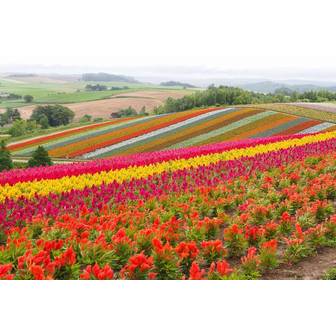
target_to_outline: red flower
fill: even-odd
[[[303,232],[301,227],[298,223],[295,225],[296,231],[298,238],[303,239]]]
[[[4,265],[0,265],[0,279],[5,280],[12,280],[14,277],[14,275],[9,273],[11,272],[13,265],[11,264],[6,264]]]
[[[246,264],[253,261],[257,263],[255,264],[259,264],[260,263],[259,259],[256,254],[257,250],[255,247],[250,247],[247,252],[247,255],[241,258],[241,260],[242,264]]]
[[[205,273],[205,271],[200,269],[199,265],[195,262],[193,262],[190,269],[190,275],[189,280],[202,280]]]
[[[291,217],[288,212],[284,212],[281,216],[281,220],[285,222],[286,222],[290,221]]]
[[[44,273],[43,268],[39,265],[32,265],[30,268],[30,272],[31,272],[35,280],[42,280],[46,277],[44,277]]]
[[[266,249],[272,251],[270,252],[275,252],[277,249],[277,241],[278,240],[274,239],[263,243],[262,246],[263,249]]]
[[[80,279],[87,280],[93,279],[102,280],[108,280],[113,279],[114,273],[110,266],[107,264],[102,268],[101,269],[97,263],[93,267],[90,265],[86,267],[86,268],[80,276]]]
[[[223,261],[219,261],[216,263],[213,262],[210,267],[209,272],[210,273],[212,273],[216,271],[220,276],[225,276],[232,272],[232,270],[229,264],[226,260],[221,260]]]
[[[176,247],[176,251],[181,258],[183,259],[192,258],[190,259],[195,259],[197,256],[199,252],[199,251],[195,242],[190,242],[188,243],[186,242],[182,242]]]

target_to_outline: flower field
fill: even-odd
[[[317,132],[334,130],[336,124],[321,120],[311,119],[307,116],[295,115],[288,113],[282,113],[255,107],[213,108],[188,111],[163,115],[155,115],[144,117],[119,119],[44,136],[34,139],[30,139],[14,144],[10,144],[9,148],[15,156],[29,157],[38,145],[43,145],[48,151],[50,156],[57,158],[77,158],[92,159],[110,157],[119,155],[132,154],[169,149],[175,149],[227,141],[232,141],[304,133],[308,134]],[[287,109],[295,109],[295,106],[285,105]]]
[[[0,172],[0,279],[258,279],[271,270],[285,263],[295,263],[306,257],[316,253],[324,246],[336,246],[336,213],[335,209],[336,191],[336,131],[312,134],[281,135],[264,138],[239,140],[193,147],[122,156],[89,162]]]

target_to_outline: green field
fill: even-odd
[[[46,83],[24,82],[20,80],[16,80],[0,77],[0,93],[14,93],[22,96],[27,95],[32,95],[35,100],[31,103],[26,103],[23,99],[13,100],[0,99],[0,108],[15,107],[20,107],[33,104],[56,104],[75,103],[98,100],[109,98],[115,95],[124,93],[150,89],[171,90],[184,89],[177,87],[166,88],[158,85],[139,83],[106,82],[102,83],[107,86],[116,86],[121,87],[126,86],[130,89],[111,90],[103,91],[85,91],[85,86],[88,84],[96,84],[96,82],[90,82],[78,81],[63,83]],[[185,90],[188,94],[192,90]]]

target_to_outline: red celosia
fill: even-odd
[[[221,276],[225,276],[231,273],[232,271],[232,270],[229,264],[226,260],[221,260],[223,261],[213,262],[211,265],[209,270],[209,274],[216,272]]]
[[[291,217],[288,212],[284,212],[281,216],[281,220],[285,222],[286,222],[290,221]]]
[[[4,265],[0,265],[0,280],[10,280],[14,279],[14,275],[9,273],[11,272],[13,265],[11,264],[6,264]]]
[[[276,252],[277,248],[277,241],[278,240],[274,239],[263,243],[262,246],[263,249],[266,249],[273,253]]]
[[[195,262],[193,262],[190,269],[190,273],[189,280],[202,280],[205,273],[205,271],[200,269],[199,265]]]
[[[175,249],[178,254],[182,259],[186,259],[190,258],[191,259],[195,259],[197,256],[199,252],[199,251],[195,242],[181,242]]]
[[[91,265],[87,266],[83,272],[80,276],[81,279],[86,280],[94,279],[101,280],[108,280],[113,279],[114,273],[110,266],[107,264],[102,268],[100,268],[98,264],[96,264],[92,267]]]

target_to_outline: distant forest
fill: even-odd
[[[104,82],[121,82],[134,83],[138,83],[138,81],[131,77],[127,76],[110,74],[106,73],[83,73],[81,79],[84,81]]]
[[[170,86],[168,87],[181,86],[187,88],[196,88],[196,86],[186,83],[184,83],[176,81],[166,81],[168,82],[163,82],[159,84],[162,86]]]
[[[203,91],[198,91],[192,94],[177,99],[169,98],[166,101],[164,105],[159,106],[154,109],[155,114],[169,113],[191,109],[197,107],[205,107],[217,105],[234,105],[247,104],[270,103],[303,102],[319,102],[336,101],[336,93],[325,90],[315,91],[309,91],[301,93],[293,91],[279,89],[272,93],[263,94],[245,90],[240,88],[225,86],[216,87],[212,85],[207,89]]]

